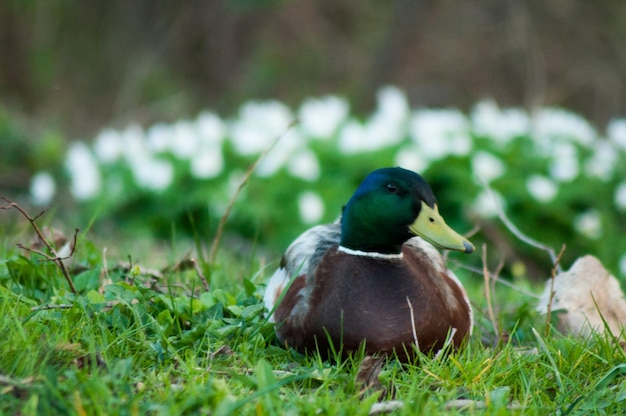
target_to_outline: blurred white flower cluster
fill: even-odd
[[[280,136],[280,141],[263,158],[255,174],[261,177],[271,177],[282,169],[293,177],[314,184],[322,174],[322,164],[315,149],[325,148],[350,158],[356,155],[387,150],[394,152],[396,165],[421,172],[436,162],[451,156],[469,158],[472,174],[478,183],[488,184],[507,177],[507,164],[503,159],[513,141],[520,138],[528,142],[533,154],[515,154],[520,161],[533,157],[543,158],[547,164],[546,171],[523,171],[528,195],[539,203],[548,203],[557,197],[561,185],[570,183],[582,175],[609,182],[626,149],[626,120],[614,120],[606,127],[606,135],[602,136],[581,116],[562,109],[544,108],[531,112],[516,108],[502,109],[493,101],[480,101],[468,115],[454,109],[411,109],[405,93],[394,87],[385,87],[378,92],[376,108],[368,118],[360,119],[352,116],[346,99],[336,96],[305,99],[296,112],[277,101],[251,101],[243,104],[234,119],[223,119],[211,112],[203,112],[194,120],[183,120],[170,124],[157,124],[148,128],[132,125],[123,130],[103,129],[91,143],[73,142],[68,151],[65,164],[70,183],[70,192],[76,200],[87,201],[102,195],[115,195],[124,191],[124,177],[110,173],[117,163],[127,167],[135,186],[157,194],[173,187],[182,165],[186,174],[198,181],[215,179],[226,171],[225,148],[243,157],[254,157],[269,148]],[[58,190],[54,178],[45,171],[32,177],[31,193],[33,204],[48,205]],[[298,201],[302,221],[309,223],[319,220],[324,210],[322,197],[312,190],[302,188]],[[485,215],[495,215],[504,198],[495,192],[479,194],[475,199],[474,210]],[[592,239],[601,233],[601,225],[590,212],[576,220],[576,228]],[[618,210],[626,211],[626,180],[614,189],[614,202]],[[289,128],[297,120],[295,127]]]

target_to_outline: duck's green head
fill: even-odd
[[[390,253],[399,253],[404,242],[416,234],[440,249],[454,250],[470,253],[474,251],[474,245],[448,226],[438,211],[437,202],[429,185],[419,174],[397,167],[376,170],[367,176],[344,208],[342,219],[342,228],[341,245],[350,249],[369,252]]]

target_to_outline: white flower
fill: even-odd
[[[501,195],[495,191],[491,190],[491,191],[484,189],[477,197],[472,205],[472,209],[475,214],[481,217],[485,218],[497,216],[504,208],[505,202]]]
[[[190,163],[190,171],[192,176],[199,179],[213,178],[221,173],[224,167],[224,162],[222,153],[220,149],[216,147],[211,148],[209,147],[196,152],[191,158]]]
[[[174,174],[173,166],[168,161],[151,157],[140,159],[136,159],[131,166],[131,168],[136,184],[140,187],[148,190],[157,191],[163,191],[171,184]]]
[[[223,121],[214,113],[205,111],[199,115],[196,121],[196,126],[200,145],[209,146],[221,145],[223,141],[226,131]]]
[[[285,132],[294,119],[291,112],[285,105],[277,101],[270,101],[262,102],[250,101],[243,105],[240,110],[238,119],[231,125],[231,138],[236,151],[242,155],[251,155],[259,153],[268,147]]]
[[[471,149],[471,139],[469,135],[468,122],[464,115],[457,110],[419,110],[414,113],[409,124],[409,131],[412,138],[417,145],[423,157],[430,161],[440,159],[451,154],[458,155],[466,155]]]
[[[348,115],[349,109],[349,105],[345,99],[335,96],[327,96],[318,99],[308,98],[301,106],[299,112],[300,127],[312,138],[326,139],[332,137],[339,127],[344,121]]]
[[[451,136],[450,141],[450,154],[458,156],[464,156],[470,153],[472,146],[472,138],[466,133],[458,134]]]
[[[375,113],[364,125],[355,120],[351,120],[342,127],[339,136],[339,148],[342,153],[347,155],[362,152],[370,152],[382,149],[398,142],[404,138],[404,126],[380,113]]]
[[[224,139],[225,131],[225,126],[221,119],[213,113],[209,112],[203,112],[198,117],[195,125],[196,143],[197,149],[190,158],[190,167],[191,175],[196,178],[201,179],[213,178],[220,174],[224,168],[224,162],[222,150],[222,143]]]
[[[558,190],[557,185],[550,179],[546,177],[538,175],[533,175],[527,180],[526,185],[529,192],[537,201],[542,202],[548,202],[552,200],[555,196]]]
[[[356,120],[350,120],[342,128],[339,135],[339,150],[344,154],[353,154],[362,151],[363,144],[366,140],[366,132],[364,126]]]
[[[188,121],[179,121],[172,126],[172,134],[173,132],[171,151],[179,160],[189,160],[198,150],[198,137],[196,127],[194,124]]]
[[[561,143],[557,143],[554,147],[553,152],[554,150],[552,161],[549,167],[550,176],[557,181],[567,182],[572,180],[578,176],[579,172],[578,154],[576,149],[573,144],[565,142]]]
[[[362,146],[362,150],[373,151],[378,150],[389,146],[399,142],[405,137],[405,120],[395,117],[383,112],[375,112],[365,125],[365,137]]]
[[[574,226],[577,231],[587,237],[591,239],[596,239],[600,237],[602,233],[602,225],[600,217],[596,210],[589,210],[576,216],[574,220]]]
[[[405,93],[396,87],[391,86],[387,86],[380,89],[377,96],[378,107],[376,113],[389,120],[390,123],[401,124],[406,121],[410,114],[410,107]]]
[[[479,179],[488,183],[504,174],[505,169],[504,165],[500,159],[489,153],[483,151],[479,151],[474,154],[471,161],[473,172]]]
[[[626,181],[620,183],[617,187],[615,191],[615,198],[614,196],[616,206],[622,211],[626,211]]]
[[[605,140],[597,140],[594,146],[594,151],[593,156],[586,161],[585,166],[585,170],[588,175],[595,176],[602,180],[606,181],[612,178],[613,170],[618,161],[618,156],[617,149],[615,149],[611,143]]]
[[[148,144],[144,138],[144,133],[140,126],[136,125],[131,125],[122,132],[122,139],[124,143],[123,152],[124,157],[129,165],[134,164],[136,160],[142,160],[151,157],[152,151],[147,145]]]
[[[563,109],[553,108],[544,108],[537,111],[532,118],[533,133],[536,140],[540,142],[549,141],[556,139],[563,139],[572,140],[586,146],[592,145],[596,137],[596,132],[589,122],[579,115]]]
[[[145,140],[145,146],[153,153],[159,153],[169,151],[172,146],[172,142],[174,135],[173,130],[171,126],[163,123],[157,123],[148,129]]]
[[[122,137],[118,131],[111,129],[104,129],[97,136],[94,143],[94,148],[95,154],[98,160],[104,163],[112,163],[118,160],[122,156],[124,144]]]
[[[101,188],[101,178],[99,169],[96,160],[85,143],[81,142],[74,142],[70,147],[66,157],[65,166],[69,174],[71,183],[70,190],[73,196],[78,200],[87,200],[97,196]]]
[[[47,172],[38,172],[31,178],[30,191],[31,199],[34,205],[41,206],[46,206],[51,202],[56,192],[56,184],[52,176]]]
[[[261,177],[270,177],[283,167],[295,151],[304,147],[304,140],[298,130],[291,129],[284,134],[279,141],[260,161],[256,169],[255,174]]]
[[[309,150],[301,150],[289,159],[287,167],[290,174],[296,177],[312,182],[318,179],[320,175],[320,168],[318,160],[315,154]]]
[[[308,224],[316,223],[320,221],[324,213],[324,204],[320,196],[316,193],[309,191],[307,191],[300,194],[298,198],[298,203],[301,220],[305,223]]]
[[[504,144],[516,137],[527,135],[529,131],[529,117],[525,111],[517,109],[509,109],[501,110],[493,100],[480,101],[474,108],[471,115],[473,130],[477,135],[493,139],[495,142]]]
[[[428,166],[427,162],[424,159],[420,154],[415,146],[406,146],[401,148],[396,155],[395,160],[395,164],[406,169],[411,170],[415,172],[423,172]]]
[[[620,148],[626,151],[626,119],[619,119],[615,120],[611,120],[607,127],[607,133],[609,140]]]
[[[406,137],[406,128],[409,111],[408,103],[404,94],[395,87],[385,87],[378,92],[378,108],[363,124],[354,119],[348,121],[339,132],[339,148],[342,153],[347,154],[376,151],[390,146],[399,142]]]

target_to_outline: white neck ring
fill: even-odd
[[[394,254],[390,254],[374,252],[368,252],[357,250],[350,249],[340,245],[337,250],[347,254],[372,258],[378,259],[389,260],[403,260],[403,253]]]

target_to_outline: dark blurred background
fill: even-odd
[[[515,0],[449,1],[409,0],[257,0],[158,2],[145,0],[71,1],[3,0],[0,4],[0,105],[11,118],[34,128],[55,128],[72,138],[89,138],[104,125],[121,126],[133,120],[144,124],[193,116],[201,109],[210,108],[225,116],[233,114],[240,103],[255,98],[277,98],[295,107],[306,97],[330,93],[348,96],[356,113],[370,111],[375,93],[381,85],[393,84],[406,91],[413,106],[455,106],[466,109],[481,98],[490,97],[505,106],[559,105],[581,113],[601,128],[612,117],[626,115],[626,2],[622,0]]]

